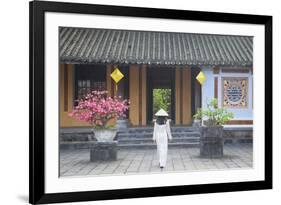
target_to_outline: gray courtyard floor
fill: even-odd
[[[117,161],[105,162],[90,162],[90,150],[62,150],[60,153],[60,176],[64,177],[69,176],[98,175],[120,175],[144,173],[161,172],[158,163],[156,149],[147,149],[143,150],[139,149],[124,150],[120,149],[118,153]],[[252,168],[252,144],[242,144],[238,145],[224,145],[224,157],[220,159],[205,159],[199,157],[199,148],[170,148],[168,151],[168,155],[166,167],[161,171],[166,172],[185,172],[190,171],[228,169]]]

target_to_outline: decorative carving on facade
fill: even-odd
[[[232,108],[247,108],[248,104],[248,78],[234,77],[228,78],[230,77],[226,78],[222,78],[222,93],[223,91],[222,100],[222,105],[223,107]]]

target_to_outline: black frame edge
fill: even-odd
[[[272,122],[272,68],[273,70],[272,65],[273,60],[272,53],[272,23],[273,19],[272,16],[266,16],[265,19],[266,19],[265,26],[265,92],[265,131],[264,135],[266,139],[265,140],[265,181],[269,189],[273,188],[273,170],[272,172],[273,166],[272,160],[273,156],[273,145],[272,147],[273,142],[272,127],[273,129]]]
[[[36,4],[43,8],[47,11],[55,12],[70,13],[78,13],[93,14],[93,12],[98,15],[126,16],[134,17],[151,18],[176,19],[187,20],[192,20],[214,22],[242,23],[257,24],[264,24],[268,21],[266,17],[271,17],[264,15],[244,14],[230,13],[219,12],[197,11],[189,10],[169,9],[159,8],[137,7],[126,6],[106,5],[94,4],[78,3],[47,1],[37,1],[35,0]]]
[[[33,118],[33,92],[32,90],[34,86],[33,85],[33,68],[32,64],[33,60],[33,2],[29,2],[29,203],[34,203],[34,185],[33,172],[34,174],[33,166],[34,168],[33,159],[34,154],[33,149],[33,122],[32,124]]]
[[[29,92],[29,110],[30,116],[29,127],[30,131],[29,144],[29,151],[30,149],[29,158],[29,203],[34,204],[38,203],[40,199],[41,199],[45,192],[44,169],[45,171],[44,160],[44,154],[45,150],[44,143],[44,78],[44,11],[41,2],[34,1],[29,3],[29,11],[30,15],[29,20],[30,24],[29,28],[30,36],[30,46],[29,44],[30,54],[29,58],[30,64],[30,77],[29,81],[30,85]]]
[[[263,181],[252,181],[250,182],[224,183],[220,184],[188,185],[188,187],[185,185],[181,186],[159,187],[146,188],[126,189],[117,190],[97,191],[75,192],[61,193],[45,194],[37,203],[42,204],[54,203],[91,201],[106,200],[123,199],[134,198],[157,197],[171,196],[193,194],[203,194],[223,192],[246,191],[260,190],[269,189],[269,186]]]

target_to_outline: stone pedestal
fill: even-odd
[[[201,157],[212,158],[218,158],[223,157],[223,128],[222,126],[204,127],[204,126],[200,128],[201,132],[200,143],[200,155]]]
[[[117,160],[117,141],[114,141],[110,142],[96,142],[92,144],[90,152],[90,161],[94,162],[95,161],[112,161]]]

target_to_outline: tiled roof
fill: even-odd
[[[177,33],[163,32],[139,31],[118,30],[85,28],[80,28],[60,27],[59,32],[60,63],[105,63],[118,64],[127,63],[138,64],[181,65],[214,65],[237,66],[251,66],[253,59],[253,37],[247,36],[220,35],[206,34]]]

